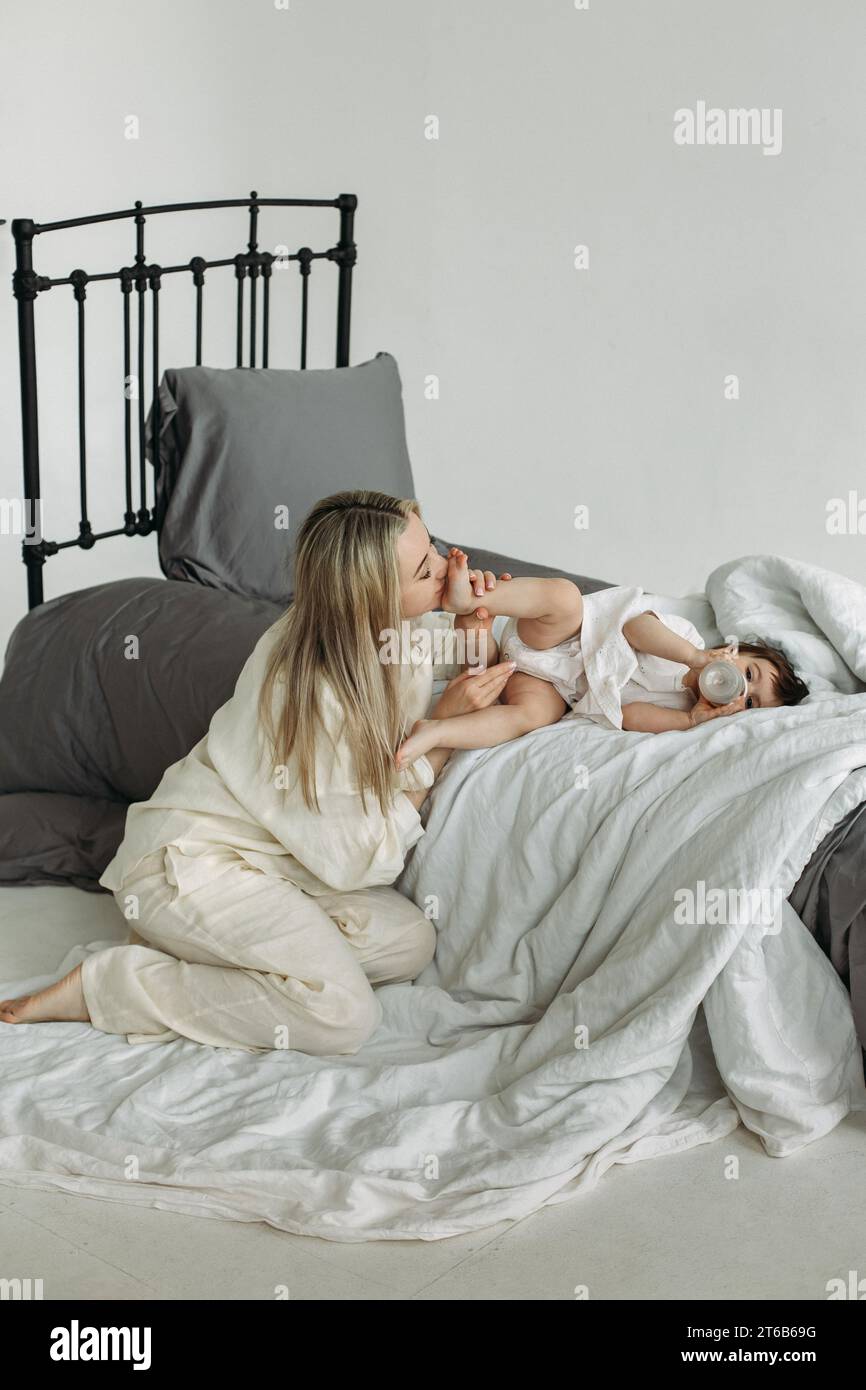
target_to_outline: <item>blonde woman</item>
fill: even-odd
[[[129,944],[97,951],[58,983],[34,995],[0,1002],[2,1022],[89,1021],[103,1032],[125,1034],[131,1043],[181,1038],[257,1052],[281,1046],[316,1055],[356,1053],[383,1017],[374,986],[414,979],[434,955],[435,929],[418,907],[392,887],[409,850],[425,832],[418,812],[450,752],[438,749],[398,774],[394,768],[395,750],[431,701],[433,678],[453,674],[434,709],[436,719],[467,713],[496,702],[513,667],[505,662],[481,671],[433,663],[430,640],[398,663],[382,661],[382,634],[426,629],[480,628],[482,647],[492,621],[484,611],[462,618],[435,612],[464,554],[438,555],[415,502],[361,489],[320,500],[301,525],[296,552],[294,601],[259,641],[240,674],[233,696],[213,716],[208,732],[186,757],[169,767],[150,800],[131,805],[121,846],[101,878],[131,924]],[[471,571],[476,596],[497,585],[493,574]]]

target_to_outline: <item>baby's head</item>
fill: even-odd
[[[748,683],[745,704],[745,708],[769,707],[799,704],[809,693],[808,687],[795,673],[786,656],[778,649],[763,642],[738,643],[738,655],[732,659],[744,674]]]

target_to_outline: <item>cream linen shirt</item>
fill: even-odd
[[[123,841],[98,882],[111,891],[119,890],[145,856],[164,847],[177,847],[181,854],[170,856],[181,892],[190,891],[214,872],[201,858],[229,847],[258,869],[287,878],[311,896],[392,884],[402,870],[406,855],[425,832],[419,813],[405,793],[432,786],[435,777],[428,757],[421,757],[394,777],[394,796],[384,817],[374,794],[367,792],[365,811],[342,728],[342,711],[329,683],[323,680],[320,704],[324,726],[317,733],[315,783],[321,813],[307,807],[290,764],[287,790],[277,788],[271,776],[257,706],[267,660],[276,637],[276,623],[262,635],[240,673],[233,695],[213,716],[207,733],[185,757],[168,768],[150,799],[129,806]],[[459,673],[459,665],[435,659],[453,627],[454,615],[436,612],[411,620],[408,630],[427,629],[431,638],[402,646],[401,679],[404,708],[409,724],[428,712],[435,680],[446,680]]]

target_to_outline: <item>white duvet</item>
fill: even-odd
[[[60,1188],[212,1216],[266,1221],[281,1229],[339,1240],[445,1237],[525,1214],[590,1186],[608,1167],[715,1140],[745,1122],[774,1157],[788,1155],[831,1130],[849,1110],[866,1108],[861,1059],[845,989],[785,899],[818,841],[866,791],[866,590],[849,580],[778,558],[758,557],[727,565],[709,577],[703,625],[691,599],[682,605],[706,636],[759,633],[783,643],[804,675],[818,677],[819,695],[797,709],[752,711],[684,734],[622,734],[573,717],[497,749],[454,754],[428,803],[427,829],[397,885],[434,916],[440,932],[436,958],[415,983],[381,988],[384,1023],[358,1056],[328,1060],[283,1051],[261,1055],[178,1042],[135,1046],[82,1025],[0,1026],[0,1183]],[[75,948],[52,978],[104,943]],[[4,994],[30,983],[6,979]]]

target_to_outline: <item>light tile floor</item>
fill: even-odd
[[[845,1120],[831,1135],[788,1159],[769,1159],[745,1128],[711,1146],[608,1171],[594,1190],[513,1223],[438,1242],[335,1243],[283,1233],[263,1225],[190,1217],[54,1192],[0,1187],[0,1272],[44,1280],[44,1298],[125,1299],[269,1299],[284,1285],[292,1299],[571,1300],[584,1285],[591,1299],[825,1299],[827,1280],[856,1270],[866,1278],[866,1116]],[[731,1155],[739,1158],[739,1177],[725,1177]]]

